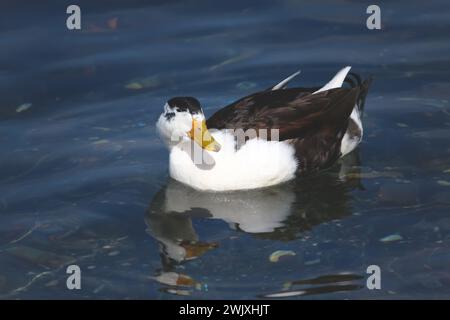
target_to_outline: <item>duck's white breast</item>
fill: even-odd
[[[171,177],[196,189],[202,190],[221,191],[231,190],[250,189],[275,185],[294,178],[297,167],[294,148],[286,142],[268,141],[261,139],[252,139],[245,143],[240,149],[236,150],[234,136],[221,130],[211,134],[223,146],[219,152],[210,152],[203,150],[196,144],[191,141],[182,141],[171,149],[170,156],[170,173]]]

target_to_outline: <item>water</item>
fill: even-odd
[[[19,4],[5,0],[1,6],[0,100],[0,298],[145,298],[174,299],[258,298],[279,293],[302,299],[385,298],[450,298],[449,210],[450,206],[450,59],[450,5],[444,1],[413,1],[381,2],[383,31],[371,31],[365,28],[366,6],[352,1],[327,1],[323,4],[290,0],[277,2],[248,1],[212,3],[206,1],[108,2],[81,1],[83,31],[72,32],[65,29],[66,5],[60,1]],[[168,155],[153,126],[167,98],[187,94],[200,98],[207,115],[235,99],[274,84],[297,69],[303,70],[295,85],[312,86],[323,84],[342,66],[349,64],[360,74],[375,76],[366,104],[364,140],[358,150],[324,173],[265,190],[210,195],[195,192],[169,179],[167,172]],[[77,263],[82,271],[82,290],[66,290],[66,266]],[[366,289],[367,266],[378,265],[381,269],[381,290]],[[274,263],[268,258],[278,250],[293,251]]]

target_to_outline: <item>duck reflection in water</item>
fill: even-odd
[[[175,286],[193,286],[197,283],[187,275],[180,274],[177,270],[177,265],[197,258],[218,247],[219,241],[202,241],[195,229],[193,223],[196,219],[219,219],[225,222],[234,230],[252,235],[258,238],[287,241],[301,237],[301,233],[321,223],[345,217],[351,214],[349,203],[352,189],[362,188],[359,177],[359,153],[355,150],[330,169],[312,176],[302,177],[288,183],[268,188],[244,191],[219,193],[199,192],[172,179],[154,197],[145,215],[148,234],[159,242],[162,267],[155,278],[160,283]]]

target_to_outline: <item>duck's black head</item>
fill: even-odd
[[[196,98],[192,97],[174,97],[167,101],[167,103],[168,107],[176,112],[188,112],[193,115],[198,114],[203,114],[203,112],[200,103]]]

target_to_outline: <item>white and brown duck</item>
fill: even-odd
[[[192,97],[174,97],[167,102],[157,124],[157,129],[170,151],[169,169],[171,177],[198,190],[211,191],[223,191],[260,188],[278,184],[293,179],[297,176],[329,167],[340,158],[353,151],[360,144],[363,134],[363,128],[361,118],[365,100],[371,79],[362,80],[357,74],[349,73],[351,67],[347,66],[341,70],[324,87],[310,88],[287,88],[287,84],[300,72],[295,73],[269,89],[246,96],[219,110],[207,119],[198,100]]]

